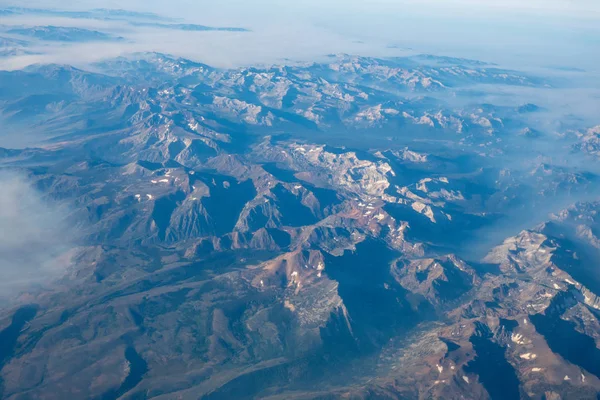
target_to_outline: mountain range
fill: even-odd
[[[185,399],[328,399],[469,398],[596,399],[600,390],[600,286],[596,263],[600,256],[597,152],[599,129],[570,123],[547,125],[545,116],[554,111],[530,102],[489,102],[492,89],[553,92],[567,85],[563,79],[505,69],[479,61],[431,56],[384,58],[332,55],[321,62],[247,68],[221,69],[164,54],[142,53],[103,61],[82,69],[64,65],[36,65],[17,71],[0,71],[1,169],[20,176],[30,184],[32,194],[59,210],[66,245],[52,253],[54,268],[46,281],[10,294],[0,312],[0,392],[2,398]]]

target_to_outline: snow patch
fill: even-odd
[[[531,353],[525,353],[520,355],[520,358],[527,360],[533,360],[537,358],[537,354]]]
[[[526,338],[522,336],[523,335],[517,333],[513,333],[511,336],[511,341],[517,344],[523,345],[525,342]]]

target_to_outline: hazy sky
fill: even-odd
[[[307,0],[299,1],[267,0],[117,0],[79,0],[75,1],[33,0],[26,5],[32,7],[52,7],[64,9],[116,8],[155,12],[191,22],[216,26],[237,26],[250,28],[253,32],[245,34],[233,33],[181,32],[145,29],[124,29],[123,25],[98,21],[59,21],[48,19],[3,18],[2,24],[73,24],[79,26],[86,24],[93,28],[115,30],[129,39],[129,43],[48,48],[47,44],[38,50],[44,56],[26,57],[0,61],[0,68],[15,68],[35,61],[68,62],[77,59],[84,61],[136,51],[160,51],[188,57],[219,66],[279,62],[283,59],[308,60],[325,54],[342,52],[369,55],[400,55],[409,51],[477,58],[521,67],[528,66],[558,65],[588,69],[600,65],[600,0],[374,0]],[[23,6],[22,1],[0,0],[0,4]]]
[[[307,15],[325,11],[336,13],[364,11],[388,13],[392,11],[403,11],[409,9],[421,9],[433,12],[432,7],[459,12],[491,12],[543,14],[554,14],[589,17],[591,12],[600,13],[600,4],[595,0],[367,0],[314,0],[292,1],[270,0],[221,0],[217,2],[210,0],[93,0],[31,0],[27,2],[27,7],[51,7],[75,10],[103,7],[148,11],[179,17],[192,18],[191,12],[213,18],[218,15],[228,18],[234,18],[248,16],[248,11],[255,11],[255,16],[268,14],[269,11],[280,13],[290,12],[297,15],[298,12]],[[18,0],[3,0],[2,4],[23,7],[23,2]]]

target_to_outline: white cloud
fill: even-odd
[[[60,262],[58,257],[66,251],[71,245],[69,238],[72,232],[67,229],[60,208],[44,200],[39,192],[32,187],[25,176],[15,172],[0,171],[0,294],[4,297],[38,284],[43,284],[64,272],[65,265]]]
[[[188,22],[214,26],[240,26],[252,29],[252,33],[241,34],[221,32],[187,32],[151,29],[135,29],[127,24],[103,21],[28,17],[4,18],[3,24],[25,23],[82,26],[104,30],[126,37],[129,41],[125,43],[60,45],[38,44],[33,50],[39,54],[0,59],[0,68],[12,69],[38,62],[47,62],[79,64],[138,51],[156,51],[174,54],[222,67],[280,62],[284,59],[307,61],[331,53],[343,52],[380,56],[405,54],[399,51],[390,51],[390,45],[420,52],[476,58],[517,67],[533,65],[566,65],[586,69],[598,65],[600,50],[599,2],[587,0],[389,0],[313,0],[293,1],[271,0],[121,0],[83,0],[64,3],[52,0],[36,0],[28,6],[68,9],[86,9],[98,7],[111,7],[162,13]]]

